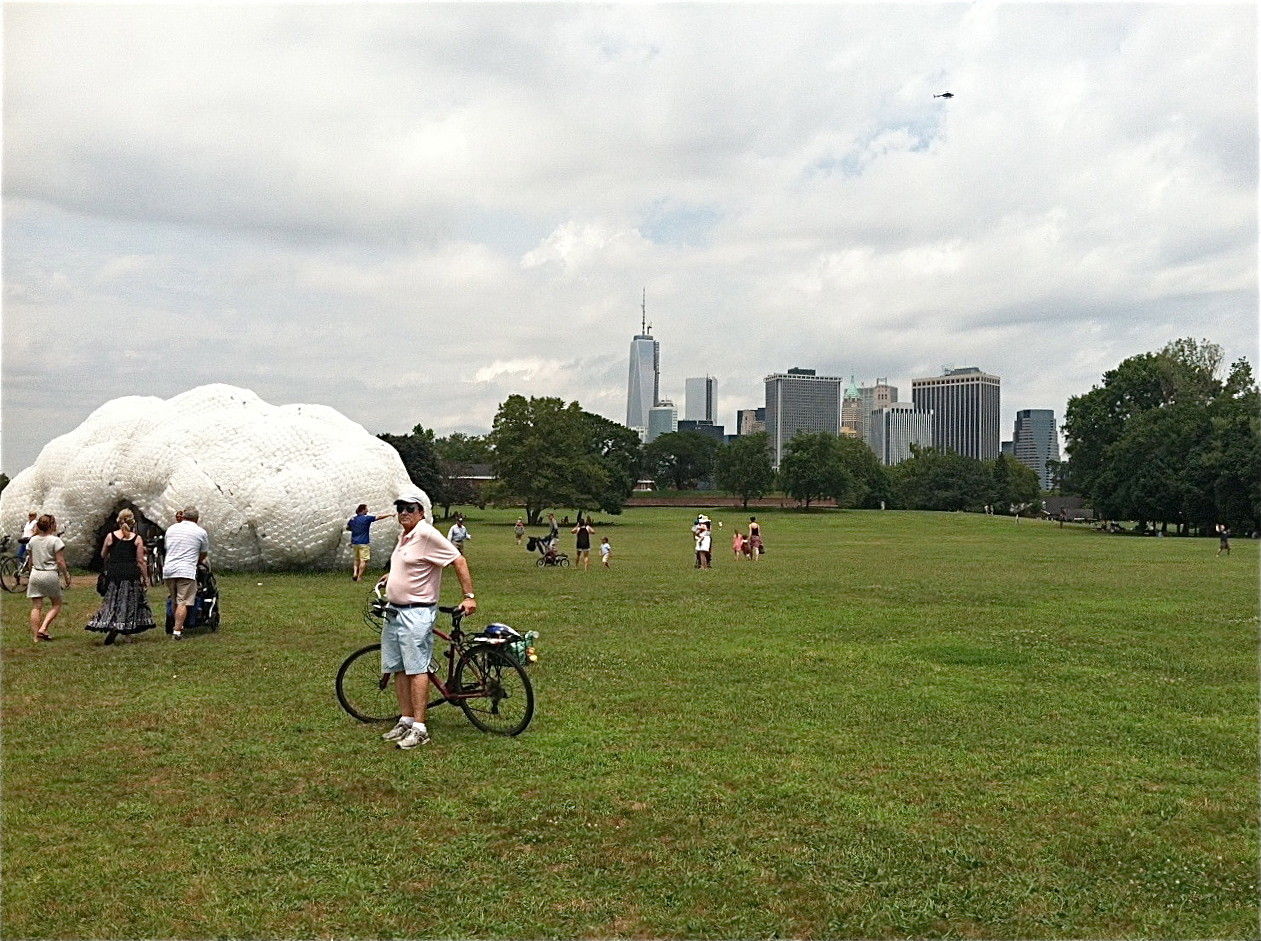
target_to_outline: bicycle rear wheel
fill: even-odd
[[[150,547],[147,556],[147,564],[149,572],[150,584],[155,586],[163,583],[162,569],[164,562],[164,554],[155,547]]]
[[[399,716],[396,694],[391,684],[392,676],[381,672],[380,644],[373,644],[352,653],[341,665],[336,678],[336,692],[341,707],[360,722],[392,722]]]
[[[14,592],[18,590],[20,582],[18,573],[19,567],[18,559],[12,557],[0,559],[0,588],[7,592]]]
[[[473,698],[461,698],[457,702],[471,723],[484,732],[508,736],[518,735],[530,724],[534,711],[534,695],[531,682],[524,669],[508,652],[497,646],[482,644],[468,649],[457,664],[454,679],[454,689],[475,694]]]

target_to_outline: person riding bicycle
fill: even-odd
[[[466,615],[474,613],[477,607],[467,560],[426,518],[427,497],[417,486],[410,485],[402,488],[394,504],[403,531],[391,556],[385,591],[387,603],[381,639],[381,673],[393,673],[400,714],[397,725],[381,737],[386,741],[396,742],[398,748],[409,749],[431,741],[424,721],[428,699],[428,672],[433,652],[433,629],[441,587],[442,569],[453,566],[464,594],[460,605]]]

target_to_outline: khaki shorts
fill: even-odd
[[[169,586],[170,596],[174,604],[188,606],[194,604],[196,599],[196,579],[190,578],[167,578],[165,583]]]
[[[371,562],[371,545],[353,545],[355,562]]]

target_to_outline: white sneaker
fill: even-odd
[[[430,740],[427,730],[420,728],[419,725],[413,725],[402,738],[397,741],[397,747],[403,749],[410,749],[422,745],[428,744]]]
[[[174,631],[172,635],[173,639],[177,641],[182,639],[182,631]]]
[[[381,738],[386,741],[397,741],[405,736],[412,726],[399,722],[391,729],[382,735]]]

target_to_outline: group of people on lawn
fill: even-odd
[[[151,582],[145,541],[137,531],[134,511],[125,508],[118,513],[114,528],[106,535],[101,548],[102,572],[97,584],[102,597],[101,604],[84,629],[105,634],[105,645],[113,644],[119,636],[127,638],[157,626],[146,592]],[[64,554],[65,544],[58,533],[54,515],[31,513],[36,525],[26,547],[32,565],[26,593],[31,602],[30,625],[34,642],[53,640],[49,629],[62,609],[63,587],[69,587],[70,577]],[[165,554],[162,574],[172,602],[173,624],[172,637],[182,639],[189,606],[195,602],[197,587],[197,566],[208,562],[210,539],[198,522],[200,512],[191,505],[176,513],[176,520],[165,532]]]

